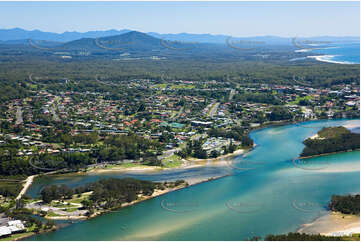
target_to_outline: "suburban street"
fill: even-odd
[[[220,104],[218,101],[217,103],[213,103],[212,107],[210,109],[209,113],[209,117],[213,117],[217,111],[218,108]]]
[[[22,109],[19,105],[17,108],[16,119],[17,117],[16,124],[17,125],[19,125],[23,123],[22,110]]]

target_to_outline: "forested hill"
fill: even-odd
[[[266,61],[279,60],[289,60],[293,58],[305,57],[307,54],[300,52],[295,52],[299,47],[292,45],[290,40],[275,42],[265,42],[258,39],[254,40],[239,40],[236,38],[228,38],[224,41],[220,43],[211,43],[190,41],[178,41],[165,39],[156,35],[152,35],[134,31],[118,34],[120,35],[81,38],[67,42],[58,43],[53,41],[25,38],[20,40],[0,42],[0,54],[21,56],[27,56],[31,55],[32,58],[41,57],[54,57],[58,55],[65,56],[63,55],[84,59],[91,58],[104,58],[131,59],[148,58],[152,59],[156,58],[165,59],[199,59],[216,61],[220,59],[227,60],[262,60]]]

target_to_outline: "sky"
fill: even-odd
[[[272,35],[286,37],[302,36],[306,37],[315,36],[360,36],[360,2],[355,2],[0,2],[0,29],[19,28],[30,30],[38,29],[44,31],[61,33],[67,31],[74,31],[83,32],[95,30],[128,29],[144,32],[173,33],[200,33],[223,34],[240,37]]]

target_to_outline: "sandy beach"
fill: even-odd
[[[310,137],[308,138],[313,139],[317,139],[319,137],[318,134],[316,134]]]
[[[337,236],[350,235],[353,233],[360,233],[360,217],[355,215],[347,215],[336,212],[330,212],[330,213],[321,217],[317,219],[311,223],[302,225],[302,226],[297,232],[301,233],[314,234],[318,234],[332,236]]]
[[[348,129],[352,129],[355,128],[360,127],[360,124],[358,123],[349,123],[342,126],[346,128]]]

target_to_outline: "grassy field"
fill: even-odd
[[[70,204],[59,203],[57,202],[52,201],[51,204],[51,206],[59,208],[68,208],[66,209],[72,208],[76,208],[77,206]]]
[[[179,85],[172,85],[171,88],[174,89],[194,89],[195,87],[195,85],[177,84]]]
[[[296,100],[288,103],[289,104],[295,105],[294,104],[298,105],[301,100],[305,100],[308,101],[312,100],[312,96],[305,96],[303,97],[297,96]]]
[[[68,212],[74,212],[78,210],[79,209],[75,207],[73,208],[69,208],[64,211]]]
[[[161,88],[162,89],[167,87],[169,85],[165,83],[161,84],[157,84],[153,86],[156,88]]]
[[[32,235],[36,233],[33,232],[26,232],[22,233],[14,234],[10,236],[5,238],[1,238],[0,241],[12,241],[27,237],[31,236]]]
[[[68,200],[65,200],[66,202],[71,203],[76,203],[80,204],[81,202],[81,201],[89,199],[89,197],[91,194],[91,192],[86,192],[88,193],[84,193],[80,195],[82,196],[78,197],[78,195],[73,195],[73,198]],[[71,209],[71,207],[68,208]]]
[[[56,212],[51,211],[47,212],[46,216],[49,217],[55,217],[64,216],[59,214],[54,213]]]
[[[169,157],[162,160],[162,162],[164,166],[164,167],[169,168],[175,168],[181,166],[183,163],[180,157],[176,155],[173,155]]]
[[[22,182],[20,181],[15,181],[17,180],[11,181],[9,178],[9,181],[0,181],[0,189],[2,190],[6,190],[10,192],[12,196],[16,196],[20,191],[22,188]]]

